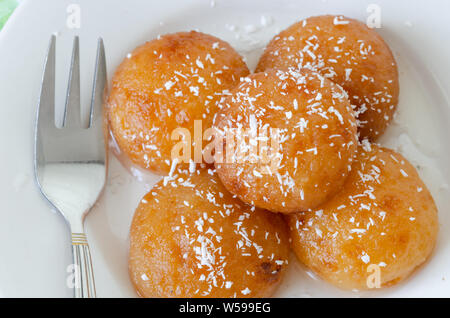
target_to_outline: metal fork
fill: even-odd
[[[102,39],[98,40],[97,56],[96,60],[88,128],[83,128],[81,124],[80,107],[80,82],[79,39],[75,36],[74,41],[63,123],[62,128],[58,128],[55,123],[55,71],[56,37],[52,35],[45,63],[35,127],[34,171],[38,186],[43,195],[64,217],[70,227],[74,267],[74,296],[78,298],[87,298],[96,297],[94,278],[90,252],[83,225],[85,217],[97,200],[104,186],[107,174],[107,156],[102,113],[103,97],[106,87],[106,65],[104,47]]]

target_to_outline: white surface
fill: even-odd
[[[195,29],[216,35],[228,41],[246,56],[250,67],[254,67],[263,47],[272,36],[296,20],[318,14],[342,14],[365,21],[368,15],[366,11],[369,1],[340,1],[204,0],[200,1],[172,0],[159,1],[87,0],[33,0],[22,3],[0,34],[0,142],[2,154],[0,163],[0,296],[15,297],[71,297],[72,291],[66,287],[66,268],[71,262],[68,230],[61,216],[54,213],[40,195],[34,183],[32,169],[32,131],[44,57],[50,36],[54,32],[58,32],[57,51],[57,102],[62,106],[66,83],[73,35],[80,34],[83,101],[87,108],[91,87],[97,36],[104,38],[110,77],[122,58],[136,46],[163,33]],[[387,1],[377,1],[381,9],[382,27],[379,31],[391,46],[399,63],[401,90],[397,119],[382,139],[382,143],[399,150],[418,167],[438,206],[441,228],[437,247],[431,260],[407,281],[394,288],[368,293],[343,292],[313,278],[293,260],[277,296],[395,296],[450,296],[450,197],[447,185],[450,181],[449,105],[450,87],[450,42],[449,1]],[[111,157],[110,174],[105,193],[87,219],[88,238],[91,243],[98,297],[135,297],[127,272],[127,239],[129,225],[135,208],[146,187],[143,183],[136,182],[115,159]],[[71,30],[66,27],[67,5],[79,1],[81,10],[81,29]]]

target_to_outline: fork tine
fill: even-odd
[[[97,53],[95,70],[93,84],[89,124],[89,127],[93,127],[94,123],[100,119],[102,115],[103,95],[105,90],[106,84],[107,73],[106,72],[106,63],[104,46],[102,38],[99,38],[98,41]]]
[[[65,127],[81,127],[80,102],[80,73],[79,50],[79,40],[78,36],[74,36],[73,47],[71,62],[69,75],[69,79],[66,97],[66,101],[64,114],[63,125]]]
[[[45,128],[52,127],[56,127],[55,124],[55,67],[56,39],[55,35],[52,35],[50,41],[48,51],[45,62],[44,71],[41,84],[41,88],[38,106],[37,119],[37,128],[43,127]]]

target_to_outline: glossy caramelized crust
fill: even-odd
[[[350,100],[357,108],[359,127],[360,139],[367,138],[374,140],[383,133],[392,118],[398,102],[399,89],[397,65],[389,48],[378,33],[359,21],[340,16],[327,15],[312,17],[294,24],[274,37],[268,45],[258,64],[256,71],[262,71],[272,68],[283,68],[287,67],[306,68],[319,72],[324,76],[340,85],[348,92]]]
[[[342,88],[318,74],[305,70],[305,72],[273,70],[265,72],[253,74],[246,78],[221,105],[221,109],[214,119],[214,126],[224,135],[223,146],[218,147],[224,150],[223,163],[215,163],[218,174],[227,189],[247,203],[275,212],[289,213],[307,210],[320,204],[337,191],[344,181],[350,169],[351,161],[357,147],[356,121],[348,99]],[[256,129],[258,148],[266,130],[268,139],[267,146],[272,153],[269,165],[263,159],[264,152],[258,150],[257,156],[251,156],[249,151],[239,160],[232,162],[226,161],[231,157],[227,151],[226,131],[240,127]],[[269,129],[278,129],[279,148],[277,152],[273,135]],[[273,166],[274,159],[279,159],[278,164]]]
[[[198,170],[192,175],[180,174],[169,177],[157,184],[141,201],[136,211],[131,227],[130,237],[129,270],[132,282],[140,296],[145,297],[266,297],[271,295],[280,282],[288,262],[289,248],[287,227],[281,216],[262,210],[253,208],[232,197],[226,190],[212,170]]]
[[[341,192],[325,204],[312,211],[289,216],[289,223],[293,247],[298,259],[324,279],[341,288],[361,290],[376,286],[376,275],[378,269],[381,287],[394,285],[408,276],[429,257],[435,244],[438,230],[437,208],[428,190],[419,177],[414,167],[399,154],[391,150],[367,144],[360,149],[351,172]]]
[[[245,76],[250,72],[241,57],[228,43],[210,35],[192,31],[165,35],[136,48],[119,66],[114,76],[108,102],[108,115],[112,133],[120,148],[131,160],[135,164],[160,174],[168,174],[171,166],[171,149],[179,140],[171,141],[171,135],[175,128],[188,128],[193,139],[194,120],[202,120],[203,130],[210,127],[220,99],[228,94],[231,89],[239,83],[240,77]]]

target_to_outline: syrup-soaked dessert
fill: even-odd
[[[436,241],[438,230],[437,208],[429,191],[418,175],[414,167],[402,156],[394,151],[365,143],[359,150],[351,172],[341,192],[324,204],[313,210],[288,216],[293,248],[299,260],[319,276],[331,283],[344,289],[354,289],[361,290],[378,287],[387,287],[398,283],[407,277],[430,256]]]
[[[241,56],[227,43],[213,36],[193,31],[164,35],[137,48],[124,60],[115,73],[108,101],[108,116],[111,132],[120,149],[134,164],[159,174],[168,174],[172,165],[172,147],[183,137],[177,136],[172,140],[173,130],[185,128],[194,136],[194,120],[201,120],[203,129],[211,127],[213,117],[218,108],[217,104],[238,83],[241,77],[248,75],[249,71]]]
[[[215,164],[219,177],[227,189],[246,203],[275,212],[290,213],[302,211],[313,208],[322,203],[335,193],[343,184],[350,170],[351,162],[357,147],[357,130],[355,116],[345,92],[341,87],[318,74],[307,70],[298,71],[291,69],[287,71],[275,70],[253,74],[244,79],[221,104],[221,108],[214,120],[214,126],[221,138],[216,138],[216,160]],[[248,128],[255,134],[248,134],[247,148],[238,146],[244,138],[230,138],[236,130]],[[236,147],[231,147],[229,143],[235,143]],[[222,159],[217,160],[218,153]]]
[[[359,129],[360,139],[368,138],[374,140],[383,133],[393,117],[398,101],[399,90],[398,73],[396,62],[388,46],[377,32],[373,29],[368,28],[365,24],[356,20],[340,16],[325,15],[308,18],[294,24],[274,37],[268,45],[258,64],[256,71],[262,71],[273,68],[284,68],[288,67],[307,68],[318,72],[327,78],[341,85],[348,93],[351,103],[356,106]]]
[[[289,239],[288,228],[281,216],[270,212],[249,206],[235,198],[225,189],[212,169],[198,169],[193,174],[177,171],[171,176],[166,177],[144,196],[136,210],[130,231],[129,270],[131,279],[139,295],[143,297],[269,297],[279,284],[287,266],[289,253]]]

